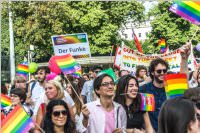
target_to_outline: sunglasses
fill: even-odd
[[[196,104],[196,106],[199,110],[200,108],[200,102],[199,100]]]
[[[93,71],[97,74],[102,71]]]
[[[114,86],[114,82],[112,81],[110,82],[105,82],[101,84],[102,85],[100,86],[109,87],[109,85]]]
[[[161,72],[166,73],[167,71],[167,69],[160,69],[158,70],[154,70],[159,74],[163,73]]]
[[[53,114],[56,118],[57,117],[61,115],[62,114],[64,116],[68,115],[67,114],[66,110],[62,110],[60,111],[54,111]]]

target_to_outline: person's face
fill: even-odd
[[[145,69],[141,69],[139,72],[139,76],[140,78],[144,78],[144,77],[147,73]]]
[[[63,108],[65,107],[61,105],[57,105],[53,107],[53,111],[51,115],[52,121],[52,122],[54,125],[55,126],[59,127],[63,127],[67,121],[67,113],[65,108]]]
[[[191,121],[189,127],[189,132],[192,133],[200,133],[200,126],[199,128],[200,124],[200,115],[198,109],[196,109],[195,120],[196,121]]]
[[[73,83],[77,85],[79,81],[78,79],[74,79]]]
[[[130,79],[128,84],[127,87],[128,85],[127,92],[128,93],[130,93],[125,97],[133,99],[136,98],[138,91],[138,86],[135,80],[136,79]]]
[[[112,97],[114,94],[114,83],[112,79],[109,77],[107,76],[103,78],[101,85],[99,89],[100,90],[95,91],[101,96],[99,97],[103,96],[107,96]]]
[[[71,96],[72,92],[72,88],[70,84],[67,84],[66,86],[66,90]]]
[[[124,70],[125,71],[121,71],[121,76],[128,75],[130,73],[128,71]]]
[[[11,99],[12,105],[15,106],[22,103],[21,102],[21,101],[19,96],[14,94],[12,94],[10,95]]]
[[[37,78],[38,82],[42,82],[40,83],[44,82],[46,75],[45,70],[42,69],[38,71],[37,74]]]
[[[26,81],[25,80],[23,81],[17,81],[15,84],[15,88],[19,88],[25,90],[26,90]]]
[[[95,69],[93,73],[93,77],[96,78],[99,72],[101,72],[101,69]]]
[[[53,99],[58,95],[58,91],[57,90],[55,85],[54,87],[54,85],[50,83],[46,83],[45,86],[45,93],[48,99]]]
[[[89,79],[85,74],[83,77],[85,81],[88,81]]]
[[[165,65],[159,64],[155,67],[154,73],[153,71],[152,74],[154,76],[154,80],[158,83],[163,83],[164,77],[164,76],[167,72],[167,69]]]

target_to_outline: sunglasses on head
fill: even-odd
[[[163,73],[161,72],[166,73],[167,71],[167,69],[160,69],[158,70],[154,70],[159,74]]]
[[[61,115],[62,114],[64,116],[68,115],[67,114],[66,110],[62,110],[60,111],[54,111],[53,114],[56,118],[57,117]]]

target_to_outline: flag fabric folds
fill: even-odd
[[[165,38],[164,40],[163,38],[158,41],[158,45],[160,48],[160,53],[162,54],[167,52],[168,46],[166,44]]]
[[[200,23],[200,2],[196,1],[181,1],[176,0],[170,8],[169,10],[175,13],[185,19],[194,24],[199,25]]]
[[[143,111],[154,111],[155,109],[155,102],[154,95],[152,94],[144,93],[140,93],[141,97],[141,102],[140,109]]]
[[[67,55],[58,56],[54,56],[54,58],[57,64],[60,68],[64,74],[71,74],[75,72],[76,72],[76,67],[78,64],[72,56],[71,54],[65,54]]]
[[[135,33],[133,31],[133,34],[135,42],[137,48],[140,53],[143,53],[141,45]]]
[[[1,108],[3,108],[11,105],[11,100],[9,96],[2,94],[1,95]]]
[[[28,72],[28,65],[23,64],[19,64],[17,67],[17,75],[20,76],[25,76],[23,77],[27,78],[29,70]]]
[[[183,95],[186,89],[187,91],[188,87],[187,76],[186,74],[182,74],[178,73],[180,74],[168,74],[164,76],[164,85],[167,98],[168,99],[174,98],[176,97],[183,96]]]
[[[26,133],[32,128],[33,124],[34,124],[32,120],[29,116],[25,111],[22,106],[19,105],[15,107],[2,122],[1,125],[1,129],[2,133]]]

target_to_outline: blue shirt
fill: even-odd
[[[155,103],[155,111],[151,112],[149,112],[149,116],[151,121],[151,123],[153,127],[156,132],[158,131],[158,117],[161,107],[163,103],[166,99],[166,95],[165,90],[164,88],[158,88],[153,85],[153,82],[151,82],[146,84],[145,84],[139,88],[139,91],[142,93],[149,93],[154,95]]]

